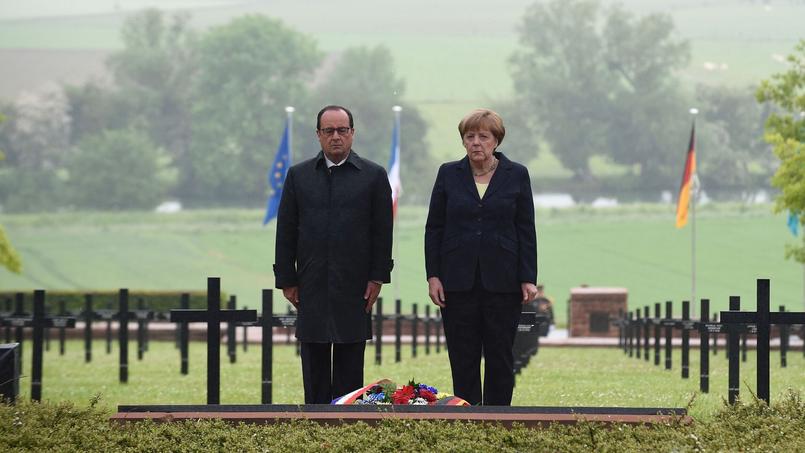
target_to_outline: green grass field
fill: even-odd
[[[690,379],[684,380],[680,377],[680,349],[673,351],[673,369],[669,371],[650,362],[629,358],[616,348],[577,348],[543,347],[517,379],[513,404],[523,406],[687,407],[691,400],[690,413],[698,419],[710,417],[722,407],[727,394],[727,364],[723,348],[710,359],[710,394],[699,394],[699,361],[698,348],[691,351]],[[105,354],[105,342],[95,341],[93,347],[93,362],[83,363],[83,341],[69,339],[65,356],[58,355],[58,343],[54,340],[44,357],[43,400],[72,401],[82,406],[100,394],[102,405],[113,409],[119,404],[206,404],[206,344],[191,341],[189,361],[190,375],[182,376],[179,371],[179,353],[171,342],[152,341],[143,361],[137,361],[135,342],[129,346],[129,383],[118,383],[118,351],[116,342],[110,355]],[[365,374],[366,383],[386,377],[401,383],[413,378],[452,393],[449,364],[446,352],[426,354],[421,344],[416,358],[412,358],[409,345],[404,346],[402,362],[393,363],[393,347],[385,346],[383,366],[374,365],[374,345],[367,345]],[[260,346],[251,345],[245,354],[239,346],[235,365],[228,362],[225,349],[221,352],[221,402],[225,404],[256,404],[260,402]],[[273,403],[298,403],[303,401],[300,364],[293,347],[281,345],[274,349]],[[805,393],[805,359],[800,351],[790,351],[787,368],[779,368],[779,353],[772,351],[771,366],[772,400],[779,400],[789,388]],[[741,365],[741,396],[750,399],[755,387],[755,356],[751,350],[747,362]],[[21,385],[21,397],[30,398],[30,357],[31,345],[28,341],[24,346],[26,364]]]
[[[238,296],[240,306],[259,307],[261,289],[273,287],[274,222],[263,228],[261,210],[232,210],[187,211],[171,215],[148,213],[79,213],[16,215],[0,214],[0,221],[22,256],[24,268],[20,276],[0,268],[0,287],[7,290],[110,289],[125,287],[132,289],[204,290],[207,276],[221,276],[223,291]],[[691,297],[691,227],[675,230],[673,205],[629,205],[608,209],[594,209],[585,206],[564,210],[537,210],[539,279],[556,302],[555,312],[559,323],[564,325],[570,289],[579,285],[625,287],[629,292],[629,309],[671,300],[678,311],[680,301]],[[729,295],[743,296],[743,308],[755,306],[755,279],[771,278],[772,306],[786,305],[789,310],[802,310],[803,270],[800,264],[784,259],[784,245],[795,241],[786,228],[784,215],[773,215],[769,205],[711,204],[699,207],[697,218],[697,298],[710,298],[712,310],[726,309]],[[423,238],[426,208],[403,205],[395,234],[395,271],[392,284],[384,286],[381,296],[391,300],[398,294],[406,307],[413,303],[429,303],[424,272]],[[275,311],[285,311],[286,303],[275,297]]]

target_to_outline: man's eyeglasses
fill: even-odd
[[[336,128],[328,127],[329,128],[324,128],[320,129],[320,132],[328,136],[332,136],[336,131],[340,135],[346,135],[350,133],[352,129],[348,127],[340,127]]]

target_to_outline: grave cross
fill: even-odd
[[[13,313],[12,306],[12,299],[8,298],[5,301],[5,310],[0,312],[0,320],[9,316]],[[4,328],[5,333],[4,334],[5,343],[11,343],[11,330],[9,325]]]
[[[700,388],[704,394],[709,391],[709,335],[727,334],[728,351],[726,355],[730,361],[734,354],[734,363],[730,362],[730,373],[728,377],[728,394],[733,402],[737,396],[739,381],[739,375],[737,371],[738,341],[741,335],[757,333],[756,325],[743,323],[739,324],[730,324],[708,320],[709,299],[701,299],[701,321],[696,323],[700,336]],[[730,296],[730,306],[740,308],[740,298],[736,296]],[[736,343],[730,352],[730,342]]]
[[[654,347],[654,365],[659,367],[660,363],[660,335],[661,329],[660,325],[661,319],[661,303],[655,303],[654,308],[654,317],[652,320],[654,327],[653,343]]]
[[[106,340],[106,353],[111,355],[113,338],[112,333],[112,322],[115,318],[116,314],[115,310],[112,308],[113,302],[108,300],[107,304],[107,308],[103,309],[98,309],[94,311],[94,315],[95,319],[102,320],[106,322],[105,336]]]
[[[31,398],[34,401],[41,401],[43,349],[44,328],[49,327],[60,327],[71,328],[75,327],[75,318],[62,316],[47,316],[45,312],[45,291],[41,290],[35,290],[33,297],[33,314],[29,316],[16,314],[4,319],[4,324],[21,329],[25,327],[29,327],[33,328],[32,338],[33,342],[32,351]]]
[[[207,404],[220,404],[220,322],[256,322],[257,316],[256,310],[221,310],[220,277],[209,277],[207,284],[207,310],[189,309],[174,309],[170,311],[170,322],[203,322],[207,324]]]
[[[652,320],[650,316],[650,309],[649,305],[644,307],[643,315],[644,323],[643,322],[644,357],[644,361],[648,362],[650,357],[650,332],[651,328]]]
[[[272,389],[273,383],[272,379],[273,369],[273,327],[283,327],[287,329],[296,326],[297,315],[290,313],[286,315],[273,315],[273,292],[269,289],[263,289],[262,294],[262,313],[257,322],[262,328],[262,376],[261,399],[263,404],[272,404]]]
[[[188,374],[189,358],[189,327],[187,322],[179,322],[178,324],[180,355],[180,372],[183,376]],[[190,295],[187,293],[182,293],[180,300],[180,307],[183,311],[189,309],[189,301]]]
[[[514,340],[513,351],[513,370],[515,374],[519,374],[521,370],[527,366],[531,358],[538,353],[539,349],[540,336],[546,335],[549,328],[549,318],[547,314],[540,312],[539,313],[530,311],[521,313]]]
[[[757,308],[756,312],[722,311],[720,316],[723,324],[756,324],[757,328],[757,396],[768,404],[770,400],[770,387],[769,383],[770,363],[769,359],[770,351],[770,324],[786,325],[797,324],[805,324],[805,312],[770,312],[770,279],[757,279]]]
[[[383,324],[384,320],[383,311],[383,301],[382,297],[378,297],[375,306],[375,315],[374,320],[375,324],[374,328],[375,332],[375,365],[382,365],[382,346]]]
[[[682,345],[681,350],[681,377],[685,379],[689,378],[689,363],[690,341],[690,332],[700,330],[697,322],[690,319],[690,301],[682,301],[682,319],[672,319],[672,328],[681,330],[682,337],[681,340]]]
[[[32,314],[24,312],[24,293],[18,291],[15,295],[14,313],[7,319],[30,317]],[[19,320],[14,323],[9,324],[9,326],[14,327],[14,342],[19,343],[19,357],[23,357],[23,342],[24,338],[23,333],[23,326],[19,323],[24,322]]]
[[[227,354],[230,363],[236,363],[237,356],[237,352],[236,350],[237,346],[236,331],[237,323],[233,321],[229,321],[227,324],[226,333]],[[227,310],[237,310],[237,299],[235,295],[231,295],[227,304]],[[245,343],[245,336],[244,341]]]
[[[636,308],[634,313],[635,323],[634,334],[635,332],[635,356],[638,360],[641,359],[641,353],[643,345],[642,338],[642,334],[644,330],[644,327],[647,322],[647,320],[641,316],[641,312],[640,308]]]

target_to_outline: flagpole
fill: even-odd
[[[293,114],[296,109],[292,106],[286,106],[285,111],[286,111],[288,127],[288,137],[289,159],[289,166],[293,161],[293,154],[292,150],[293,150],[292,144],[293,138],[292,140],[293,133],[292,135],[293,127]]]
[[[402,106],[396,105],[391,108],[394,113],[395,128],[397,132],[397,148],[401,150],[401,137],[400,122]],[[393,244],[394,248],[393,253],[393,258],[399,261],[398,246],[399,241],[396,238],[398,234],[398,226],[397,215],[394,215],[393,220]],[[392,268],[393,275],[392,282],[393,286],[394,300],[400,299],[399,284],[398,271],[399,263]],[[399,193],[398,195],[398,212],[399,210]],[[398,163],[401,167],[401,162]]]
[[[691,219],[691,302],[690,300],[692,313],[696,313],[696,226],[696,201],[699,189],[699,183],[695,169],[691,176],[692,182],[690,203]],[[695,119],[698,112],[698,108],[691,108],[689,111],[693,118],[693,126],[695,131]],[[694,140],[693,149],[698,152],[695,142],[695,134],[691,140]]]

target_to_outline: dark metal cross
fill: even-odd
[[[255,310],[221,310],[220,277],[209,277],[207,284],[207,310],[189,309],[174,309],[170,311],[170,322],[203,322],[207,324],[207,404],[220,404],[220,322],[253,322],[257,320],[257,314]]]
[[[755,312],[721,311],[721,319],[723,324],[756,324],[757,328],[757,396],[768,404],[770,400],[770,325],[775,324],[782,325],[805,324],[805,312],[770,312],[770,279],[757,279],[757,308]]]
[[[709,308],[709,299],[701,299],[701,305],[703,321],[696,323],[700,333],[701,372],[700,389],[706,394],[709,389],[709,335],[715,335],[723,333],[727,334],[728,383],[728,399],[730,403],[735,403],[739,394],[740,377],[739,362],[739,343],[741,335],[754,334],[758,332],[756,324],[743,322],[737,323],[725,323],[722,317],[722,322],[713,322],[707,321],[707,315]],[[740,311],[740,296],[730,296],[729,303],[730,310]]]
[[[32,353],[31,398],[34,401],[41,401],[42,380],[43,348],[44,328],[49,327],[60,327],[71,328],[75,327],[75,318],[63,316],[47,316],[45,312],[45,291],[41,290],[35,290],[33,296],[33,315],[16,314],[6,318],[3,321],[4,325],[12,326],[21,329],[25,327],[31,327],[33,330],[32,336],[33,344]]]

